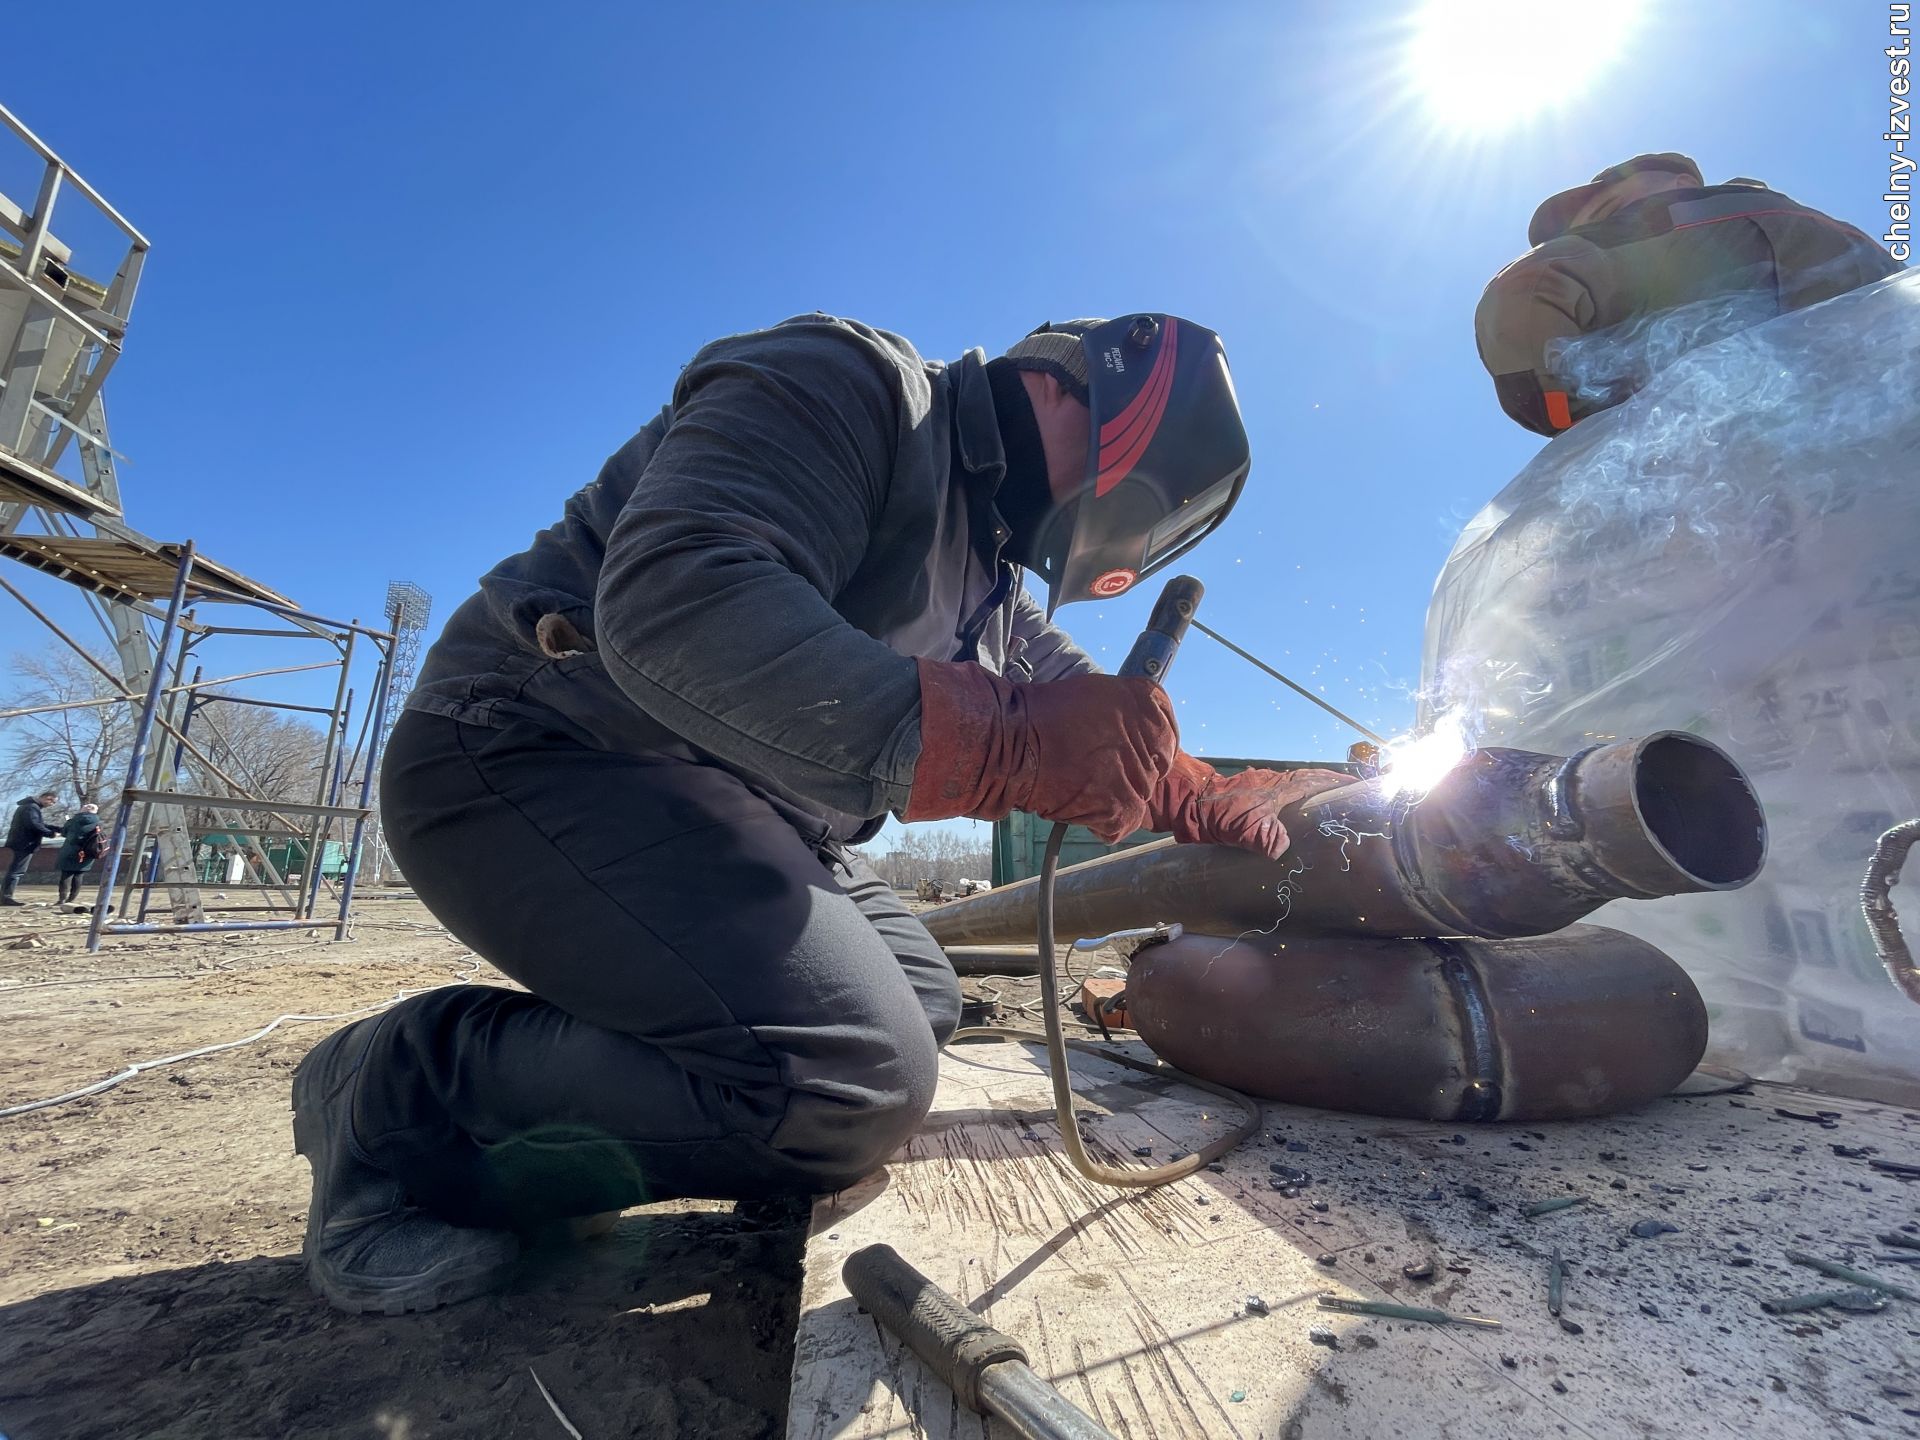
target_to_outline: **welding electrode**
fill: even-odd
[[[875,1244],[854,1252],[843,1264],[842,1276],[853,1298],[940,1376],[970,1411],[997,1419],[1022,1440],[1115,1440],[1112,1434],[1072,1404],[1028,1366],[1024,1348],[934,1284],[886,1244]]]

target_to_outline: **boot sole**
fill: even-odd
[[[510,1275],[513,1265],[448,1262],[423,1275],[392,1281],[373,1281],[342,1275],[321,1263],[314,1252],[323,1227],[316,1183],[301,1255],[310,1291],[345,1313],[394,1316],[428,1312],[499,1290]],[[297,1068],[293,1086],[293,1131],[295,1152],[314,1164],[314,1154],[325,1146],[311,1115],[301,1073]]]
[[[348,1279],[324,1272],[309,1253],[304,1255],[309,1289],[336,1309],[353,1314],[377,1314],[389,1316],[428,1312],[499,1290],[508,1273],[504,1268],[485,1266],[441,1266],[441,1272],[389,1284]]]

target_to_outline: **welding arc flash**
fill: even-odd
[[[1386,748],[1381,786],[1387,796],[1424,795],[1449,774],[1471,751],[1463,718],[1455,711],[1441,716],[1425,735],[1390,742]]]

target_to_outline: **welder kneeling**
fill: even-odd
[[[1274,812],[1328,776],[1250,771],[1227,779],[1180,750],[1172,708],[1151,680],[1105,676],[1049,619],[1058,603],[1117,595],[1187,551],[1221,523],[1241,493],[1250,456],[1218,337],[1166,314],[1043,327],[999,359],[927,363],[900,337],[820,314],[710,344],[685,368],[669,406],[615,455],[528,549],[494,568],[434,645],[389,747],[382,776],[385,832],[409,883],[452,933],[532,993],[474,984],[434,990],[334,1034],[308,1056],[294,1079],[295,1141],[315,1168],[306,1257],[313,1285],[342,1309],[400,1313],[477,1295],[502,1279],[528,1229],[658,1199],[818,1193],[842,1187],[882,1163],[916,1128],[932,1102],[937,1052],[959,1023],[956,975],[920,923],[851,849],[885,819],[997,818],[1017,807],[1115,839],[1142,827],[1279,854],[1287,840]],[[1047,582],[1045,611],[1021,587],[1023,565]]]

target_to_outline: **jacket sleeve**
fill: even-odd
[[[1041,608],[1022,587],[1016,594],[1010,637],[1018,647],[1020,660],[1030,667],[1035,681],[1044,683],[1074,675],[1100,673],[1100,667],[1063,632],[1048,621]]]
[[[1596,326],[1597,304],[1589,276],[1583,273],[1604,258],[1586,248],[1549,244],[1522,257],[1498,273],[1485,290],[1475,314],[1476,341],[1483,364],[1494,381],[1497,397],[1505,413],[1526,428],[1551,437],[1582,415],[1560,379],[1551,373],[1547,357],[1554,344],[1589,333]]]
[[[917,666],[841,618],[830,602],[858,569],[888,492],[900,438],[927,418],[927,383],[855,327],[822,317],[714,343],[695,358],[677,386],[672,421],[610,533],[595,604],[597,643],[613,679],[645,712],[721,760],[841,812],[870,816],[904,806],[919,751]]]

